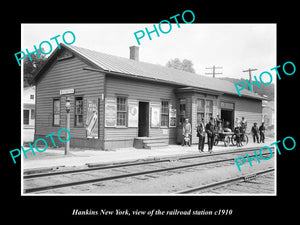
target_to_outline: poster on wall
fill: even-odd
[[[138,102],[136,101],[130,101],[129,99],[128,104],[128,127],[138,127]]]
[[[117,109],[116,102],[115,98],[107,98],[105,101],[105,127],[115,127],[116,125],[116,121]]]
[[[160,107],[158,106],[152,106],[151,109],[151,127],[160,127]]]
[[[89,138],[94,138],[98,139],[98,99],[87,99],[87,109],[86,114],[87,112],[86,119],[86,137]]]
[[[169,127],[176,127],[176,109],[171,109],[170,107],[169,112]]]

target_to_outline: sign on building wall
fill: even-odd
[[[60,91],[60,95],[70,94],[74,94],[75,93],[75,89],[63,89],[61,90]]]
[[[176,121],[177,123],[176,118],[176,109],[171,109],[170,107],[169,112],[169,127],[176,127]]]
[[[138,127],[138,103],[137,101],[129,100],[128,103],[128,127]]]
[[[160,106],[152,106],[151,109],[151,127],[160,127]]]
[[[105,103],[105,127],[115,127],[116,125],[117,110],[116,99],[114,98],[106,98]]]
[[[234,104],[233,103],[225,102],[221,102],[221,108],[225,109],[229,109],[233,110],[234,108]]]
[[[86,119],[86,132],[87,138],[98,138],[98,99],[87,99],[87,109],[86,114],[87,112]]]

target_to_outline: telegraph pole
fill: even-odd
[[[251,72],[254,71],[258,70],[256,69],[250,69],[250,68],[247,70],[242,71],[245,72],[249,72],[249,82],[252,82],[252,76]]]
[[[211,73],[204,73],[207,74],[212,74],[213,76],[214,79],[215,77],[215,75],[218,74],[223,74],[221,73],[217,73],[216,74],[215,69],[222,69],[222,67],[218,67],[214,66],[213,67],[209,67],[205,69],[211,69],[214,71]]]
[[[243,72],[249,72],[249,81],[251,84],[252,80],[252,76],[251,72],[254,71],[258,70],[257,69],[253,69],[249,68],[248,70],[244,70]],[[250,88],[248,85],[248,90],[250,90]]]

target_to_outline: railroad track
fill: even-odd
[[[181,170],[187,168],[216,166],[220,166],[228,164],[234,164],[234,159],[241,156],[245,156],[245,152],[252,152],[260,148],[250,148],[239,150],[209,154],[198,154],[186,156],[155,160],[154,161],[138,162],[122,164],[88,168],[73,170],[61,171],[45,173],[31,174],[27,174],[23,175],[24,193],[31,193],[56,189],[66,187],[88,184],[108,181],[111,180],[116,180],[124,178],[133,177],[150,174],[159,173],[177,170]],[[268,156],[271,153],[267,153],[262,155]],[[252,155],[248,156],[252,158]]]
[[[257,172],[231,178],[226,179],[219,181],[203,185],[187,189],[176,192],[175,194],[192,194],[211,193],[222,193],[222,187],[227,187],[231,185],[234,185],[239,184],[243,182],[246,182],[257,179],[257,177],[274,172],[274,168],[271,168],[263,170]]]
[[[63,174],[85,172],[96,170],[102,170],[116,168],[124,167],[128,167],[140,165],[153,164],[157,163],[174,161],[198,158],[207,157],[212,157],[220,155],[227,155],[240,153],[251,152],[258,149],[257,147],[251,147],[249,148],[244,148],[240,150],[236,150],[220,152],[212,153],[213,154],[206,153],[202,153],[190,154],[186,156],[175,156],[159,159],[160,158],[153,160],[148,161],[141,160],[137,160],[137,162],[123,163],[118,163],[110,165],[101,165],[93,164],[89,167],[91,168],[75,169],[70,170],[54,171],[50,170],[47,172],[43,172],[39,173],[39,172],[30,171],[24,172],[23,177],[23,179],[35,178],[49,176],[61,175]]]

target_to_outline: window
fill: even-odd
[[[199,124],[200,123],[202,118],[204,119],[205,103],[206,102],[202,99],[197,99],[197,124]]]
[[[184,124],[185,120],[186,112],[186,100],[184,99],[180,99],[179,112],[179,124],[182,124],[180,125]]]
[[[34,99],[34,95],[30,95],[30,99],[34,100],[32,99]]]
[[[53,102],[53,125],[55,126],[59,126],[60,124],[60,99],[54,99]]]
[[[206,106],[205,104],[206,108],[205,110],[206,118],[207,123],[213,115],[213,101],[211,100],[206,100]]]
[[[23,110],[23,124],[25,125],[29,125],[29,110]]]
[[[168,101],[162,101],[161,104],[161,126],[168,126],[169,122],[169,105]]]
[[[75,127],[83,127],[83,102],[82,97],[75,97]]]
[[[127,104],[126,97],[117,97],[117,126],[126,126],[127,114]]]

